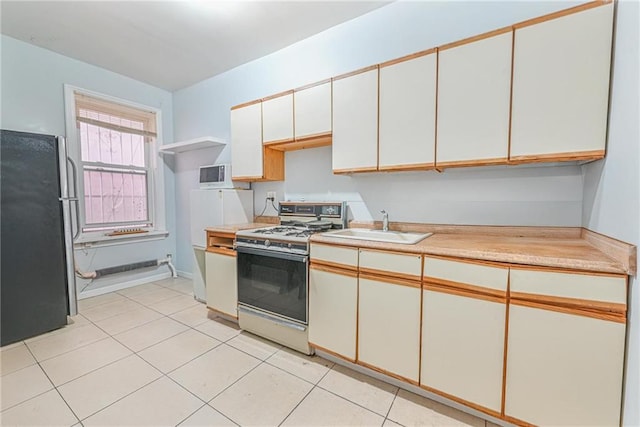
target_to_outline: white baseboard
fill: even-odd
[[[182,271],[183,270],[178,270],[177,272],[178,276],[186,278],[191,280],[193,279],[193,275],[192,272]]]
[[[96,296],[104,294],[147,283],[164,279],[171,277],[171,272],[166,272],[162,273],[137,279],[106,286],[91,290],[81,292],[78,296],[78,300]]]

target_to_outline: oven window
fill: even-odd
[[[265,255],[250,254],[238,252],[238,299],[240,303],[306,323],[307,319],[307,263],[303,261],[304,256],[297,260],[283,259]]]

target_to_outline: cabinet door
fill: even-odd
[[[327,82],[322,84],[296,91],[294,94],[295,139],[306,138],[320,135],[332,132],[331,115],[331,82]]]
[[[438,76],[438,125],[436,163],[439,167],[507,163],[508,148],[511,75],[512,30],[508,29],[506,33],[449,48],[445,47],[439,51]]]
[[[237,269],[235,251],[223,248],[217,248],[218,252],[206,252],[205,256],[207,304],[208,307],[237,319]]]
[[[501,410],[506,302],[497,298],[484,298],[462,293],[455,294],[426,288],[423,293],[423,309],[422,330],[421,385],[443,392],[488,409],[499,414]]]
[[[261,103],[259,102],[251,105],[233,109],[231,111],[231,129],[232,171],[233,179],[259,179],[263,178],[263,157],[262,134],[262,114]]]
[[[563,160],[604,157],[607,119],[613,13],[614,3],[607,4],[539,23],[515,29],[511,144],[510,158],[515,161],[529,161],[538,159]]]
[[[378,149],[378,71],[377,67],[368,71],[342,78],[333,81],[333,142],[332,147],[333,173],[367,171],[377,171]]]
[[[386,66],[380,67],[379,170],[393,170],[429,168],[434,166],[436,87],[436,53],[434,52],[420,57]]]
[[[309,272],[309,340],[310,344],[354,362],[356,357],[356,328],[357,306],[357,290],[358,284],[357,273],[353,272],[317,268],[312,266]]]
[[[361,278],[359,280],[358,349],[358,362],[381,370],[389,374],[409,381],[417,385],[419,378],[420,333],[420,304],[421,292],[419,281],[413,285],[392,283],[385,279]]]
[[[625,339],[625,324],[581,315],[557,312],[511,304],[509,314],[505,412],[507,416],[538,425],[581,425],[616,426],[620,424],[620,415]]]
[[[293,141],[293,92],[287,94],[263,100],[262,105],[262,121],[263,143],[272,143]]]

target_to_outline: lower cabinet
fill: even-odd
[[[583,315],[540,308],[518,305],[512,302],[509,314],[505,411],[506,417],[538,425],[579,425],[620,426],[620,416],[625,340],[625,325],[622,321],[605,320],[593,315]]]
[[[461,291],[438,289],[425,284],[423,299],[421,371],[421,385],[428,389],[444,393],[489,410],[499,417],[501,411],[506,305],[506,298],[475,295]]]
[[[358,343],[358,363],[365,365],[393,376],[399,377],[417,385],[419,380],[420,326],[421,295],[420,282],[401,281],[360,274],[359,282]]]
[[[320,349],[340,356],[352,361],[356,360],[356,333],[358,280],[356,271],[343,270],[326,267],[319,267],[311,265],[309,272],[309,341],[311,345]]]
[[[209,248],[205,255],[207,306],[216,311],[232,317],[237,318],[237,306],[238,302],[237,285],[237,274],[236,253],[234,250],[226,248]]]

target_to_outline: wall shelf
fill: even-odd
[[[162,153],[173,154],[196,150],[218,146],[223,146],[227,144],[227,142],[219,138],[208,136],[177,142],[160,146],[158,151]]]

